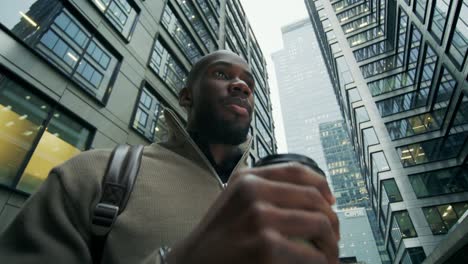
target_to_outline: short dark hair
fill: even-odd
[[[186,88],[190,89],[193,85],[198,79],[205,68],[208,61],[214,57],[219,54],[229,54],[237,56],[239,56],[239,55],[231,51],[227,50],[217,50],[215,51],[210,53],[204,56],[193,65],[188,75],[185,85]]]

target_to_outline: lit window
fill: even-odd
[[[464,202],[462,203],[458,203],[441,205],[430,207],[423,208],[424,214],[434,235],[441,234],[446,234],[450,229],[463,215],[467,211],[468,207],[468,203]]]
[[[37,95],[28,87],[22,86],[0,73],[0,122],[1,126],[0,132],[3,136],[0,141],[0,184],[28,193],[33,193],[47,177],[51,169],[88,148],[92,134],[89,128],[73,118],[57,106],[46,101],[41,96]]]

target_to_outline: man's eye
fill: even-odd
[[[215,77],[219,79],[224,79],[224,80],[228,79],[227,75],[223,72],[221,71],[215,71],[214,74]]]

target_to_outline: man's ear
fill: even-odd
[[[189,89],[186,87],[184,87],[179,93],[179,105],[187,109],[191,107],[192,105],[192,94],[191,89]]]

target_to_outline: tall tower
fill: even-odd
[[[462,248],[450,234],[460,237],[468,229],[456,223],[462,220],[468,206],[467,142],[468,132],[468,68],[466,60],[468,45],[468,2],[463,0],[413,0],[341,0],[337,1],[305,0],[306,4],[346,123],[359,156],[360,166],[363,173],[373,209],[376,213],[380,231],[385,238],[385,246],[393,263],[421,263],[442,241],[455,243],[451,254],[458,248]],[[461,263],[455,254],[450,263]]]
[[[309,19],[303,19],[282,28],[284,48],[276,52],[272,56],[275,66],[281,106],[282,111],[288,151],[306,155],[314,159],[323,170],[327,169],[320,140],[318,123],[342,119],[335,95],[327,73],[313,29]]]

